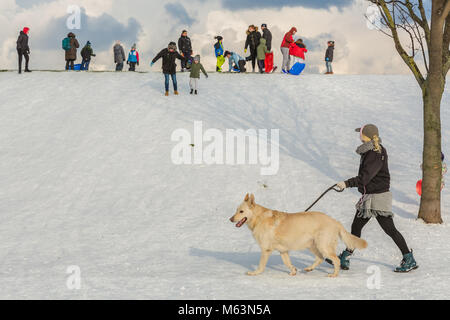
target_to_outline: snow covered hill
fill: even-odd
[[[424,299],[448,298],[450,282],[450,186],[443,191],[444,225],[430,226],[416,220],[419,202],[414,187],[421,174],[422,116],[421,96],[414,80],[406,76],[334,76],[308,75],[298,78],[280,75],[252,75],[211,74],[210,78],[200,80],[200,96],[188,95],[188,74],[178,74],[181,96],[164,97],[162,74],[98,73],[56,73],[36,72],[22,76],[0,72],[0,218],[0,298],[51,298],[248,299],[377,299],[385,298]],[[397,226],[413,249],[420,268],[409,274],[396,274],[391,271],[402,259],[399,251],[374,220],[362,232],[370,247],[355,254],[350,271],[342,272],[336,280],[325,277],[331,269],[325,263],[314,272],[290,277],[278,254],[272,255],[265,273],[257,277],[249,277],[244,274],[259,263],[259,250],[247,227],[237,229],[229,220],[247,192],[255,193],[257,202],[267,207],[292,212],[304,210],[330,185],[356,174],[359,159],[354,151],[360,142],[353,129],[365,123],[376,123],[389,153]],[[194,121],[202,121],[204,129],[280,129],[280,167],[277,175],[261,176],[258,165],[174,165],[170,155],[175,145],[170,136],[177,128],[193,132]],[[328,194],[315,208],[341,221],[349,230],[358,196],[354,189],[341,194]],[[450,135],[450,92],[447,88],[442,108],[444,152],[450,157],[447,139]],[[292,252],[295,267],[303,268],[315,260],[309,252]],[[81,272],[81,289],[69,290],[67,283],[77,266]],[[373,288],[373,276],[379,271],[381,289]]]

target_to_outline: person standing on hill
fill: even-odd
[[[327,70],[328,71],[324,74],[330,75],[334,74],[332,66],[334,55],[335,42],[333,41],[328,41],[328,47],[326,51],[325,58]]]
[[[124,49],[119,40],[117,40],[113,48],[114,57],[114,61],[116,64],[116,71],[122,71],[124,66],[124,61],[126,60],[125,56],[125,52]]]
[[[264,73],[265,69],[265,64],[266,54],[271,52],[267,49],[266,43],[266,39],[262,38],[258,47],[257,48],[257,57],[259,70],[261,74]]]
[[[70,32],[67,36],[64,43],[65,57],[66,63],[65,70],[74,70],[74,63],[77,58],[77,50],[79,47],[79,43],[74,33]]]
[[[193,60],[193,64],[191,65],[190,80],[190,90],[191,88],[190,94],[196,93],[194,94],[197,95],[198,93],[198,83],[200,79],[200,71],[204,74],[207,79],[208,75],[202,64],[200,62],[200,55],[196,55]]]
[[[252,61],[252,64],[253,72],[255,72],[255,69],[257,57],[257,47],[259,46],[261,38],[261,35],[258,29],[259,28],[254,25],[250,25],[247,31],[247,37],[246,39],[244,52],[247,53],[247,49],[250,48],[250,55],[247,59],[247,61]]]
[[[269,52],[271,52],[272,46],[272,35],[271,31],[267,28],[267,24],[262,24],[261,29],[263,33],[262,36],[266,41],[266,45]]]
[[[225,62],[223,41],[223,37],[221,36],[217,36],[214,38],[218,41],[217,42],[214,46],[215,51],[215,55],[217,59],[216,70],[216,72],[222,72],[222,67]]]
[[[184,72],[187,68],[187,62],[190,61],[192,53],[192,45],[191,40],[188,36],[188,32],[185,30],[183,30],[181,35],[178,41],[178,48],[182,56],[183,56],[187,59],[181,62],[181,71]]]
[[[93,50],[91,46],[91,42],[89,41],[88,40],[86,44],[83,48],[81,52],[82,59],[81,70],[84,70],[88,72],[91,59],[91,57],[96,56],[97,55],[93,53]]]
[[[151,61],[151,68],[159,59],[163,58],[162,64],[162,68],[165,79],[165,95],[169,97],[169,82],[171,76],[173,84],[174,90],[174,95],[179,95],[178,90],[176,74],[176,59],[180,59],[182,61],[187,59],[177,52],[177,47],[175,42],[170,42],[167,48],[160,51],[155,58]]]
[[[357,148],[356,153],[361,156],[358,175],[346,181],[340,182],[336,185],[339,189],[343,190],[347,188],[357,188],[362,195],[356,206],[357,211],[352,224],[352,229],[351,233],[357,237],[361,237],[361,233],[364,226],[373,218],[375,218],[385,233],[392,239],[403,255],[403,259],[400,266],[393,271],[403,273],[419,268],[412,253],[402,235],[396,228],[394,224],[392,209],[392,194],[390,191],[390,176],[387,151],[383,145],[380,137],[378,128],[374,124],[369,124],[355,130],[359,135],[362,144]],[[339,256],[342,270],[348,270],[350,266],[350,259],[354,251],[347,249]]]
[[[281,46],[281,51],[283,56],[282,71],[283,73],[288,74],[290,69],[290,55],[289,53],[291,44],[295,42],[294,41],[293,36],[297,33],[297,29],[296,27],[292,27],[288,33],[286,33],[283,39]]]
[[[129,53],[127,63],[129,66],[129,71],[134,72],[136,69],[136,65],[139,66],[139,54],[137,50],[136,49],[136,44],[134,44],[131,49]]]
[[[16,47],[18,54],[18,73],[21,74],[22,72],[22,61],[24,57],[25,59],[25,72],[31,72],[29,69],[29,58],[30,50],[28,42],[29,38],[28,35],[30,28],[26,27],[21,31],[16,43]]]

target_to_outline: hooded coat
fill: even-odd
[[[91,61],[91,57],[95,55],[91,46],[92,45],[86,44],[84,48],[82,49],[81,54],[83,60],[86,61]]]
[[[76,60],[77,58],[77,49],[79,48],[79,44],[77,39],[76,38],[75,34],[72,33],[72,32],[67,35],[67,36],[70,40],[70,49],[65,51],[65,60],[67,61]]]
[[[200,61],[199,57],[198,63],[195,63],[195,59],[192,63],[190,71],[190,78],[194,78],[199,79],[200,77],[200,72],[201,72],[207,77],[208,77],[207,73]]]
[[[251,32],[247,31],[247,37],[245,45],[245,49],[248,49],[249,46],[252,51],[256,51],[256,50],[260,42],[261,36],[260,32],[258,32],[258,28],[256,27],[255,26],[255,31]]]
[[[297,30],[294,26],[288,33],[286,33],[283,39],[281,46],[283,48],[289,48],[291,43],[294,43],[293,34],[293,33],[298,31]]]
[[[325,61],[332,62],[333,62],[334,54],[334,48],[335,50],[334,44],[333,46],[329,46],[326,51],[325,60]]]
[[[125,54],[123,46],[121,44],[117,43],[114,47],[113,49],[114,55],[114,60],[116,64],[119,63],[123,63],[125,60]]]
[[[265,60],[266,56],[267,55],[265,54],[270,52],[267,47],[266,42],[266,41],[263,37],[261,40],[260,38],[260,43],[258,47],[257,48],[257,59],[260,60]]]
[[[29,52],[28,37],[28,35],[23,31],[21,31],[17,41],[17,50],[21,51],[22,52]]]
[[[175,62],[177,58],[178,59],[186,61],[187,60],[176,51],[170,52],[168,48],[166,48],[161,51],[158,54],[152,61],[154,63],[160,59],[161,57],[163,60],[162,65],[162,69],[164,74],[175,74],[177,66]]]

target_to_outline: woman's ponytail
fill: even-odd
[[[372,140],[374,145],[374,151],[375,151],[379,153],[381,153],[382,149],[381,148],[380,142],[380,138],[376,135],[375,134]]]

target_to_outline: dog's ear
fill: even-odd
[[[249,194],[247,193],[244,200],[246,203],[249,199]]]
[[[250,206],[254,206],[255,204],[255,197],[252,193],[250,196]]]

